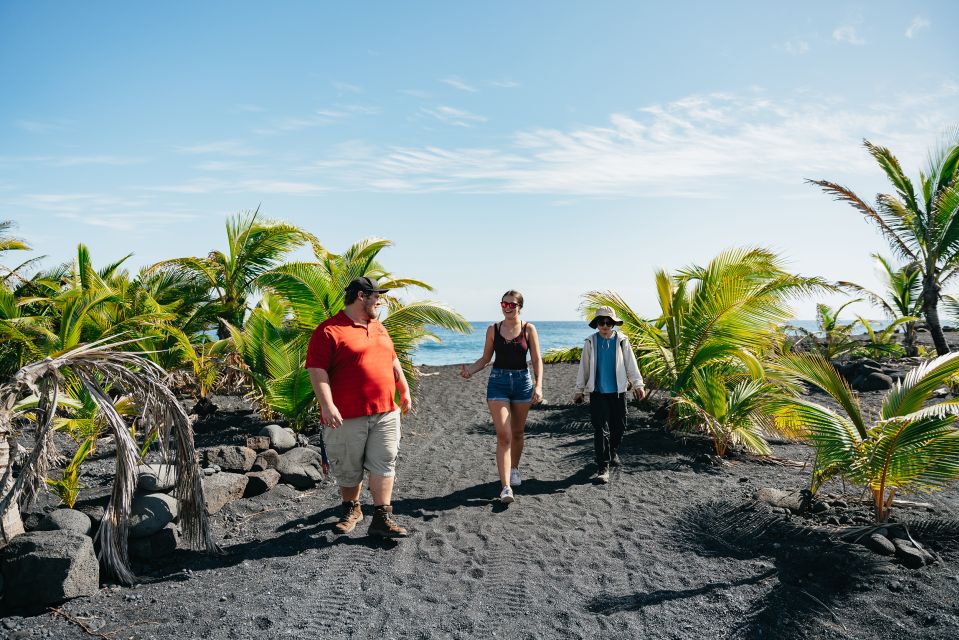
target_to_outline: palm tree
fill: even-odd
[[[942,286],[959,272],[959,148],[959,137],[932,154],[926,174],[920,172],[920,190],[918,194],[893,154],[887,149],[864,140],[865,147],[880,166],[895,189],[896,194],[878,194],[874,208],[845,186],[824,180],[808,180],[839,200],[847,202],[876,224],[896,254],[915,265],[920,270],[922,310],[939,356],[949,352],[940,324],[938,306]]]
[[[921,280],[921,272],[916,264],[910,263],[898,268],[893,266],[890,260],[877,253],[871,255],[880,267],[884,293],[877,293],[853,282],[841,281],[836,284],[842,288],[863,296],[875,306],[879,307],[890,322],[896,324],[903,318],[914,318],[922,313]],[[907,356],[918,356],[916,323],[916,319],[908,319],[903,322],[904,326],[904,345]]]
[[[431,301],[403,302],[396,297],[396,292],[413,286],[431,291],[430,286],[419,280],[393,277],[377,260],[380,251],[392,244],[388,240],[372,238],[356,243],[339,256],[323,250],[317,251],[316,261],[285,264],[261,275],[256,284],[266,292],[258,308],[252,312],[242,328],[228,325],[236,347],[242,358],[251,381],[267,407],[285,417],[296,427],[302,427],[311,421],[315,410],[315,399],[304,364],[309,338],[316,326],[343,310],[346,285],[356,277],[366,276],[376,279],[382,287],[392,290],[382,297],[386,310],[382,322],[390,336],[411,387],[415,388],[416,372],[411,359],[416,345],[425,340],[438,340],[429,327],[436,326],[466,334],[472,329],[464,318],[444,304]]]
[[[835,359],[852,351],[857,347],[858,343],[851,338],[852,332],[862,320],[858,318],[848,323],[843,323],[839,317],[842,312],[847,306],[861,301],[861,299],[855,299],[846,302],[836,309],[821,303],[816,305],[816,317],[818,328],[818,332],[811,332],[801,327],[787,325],[787,328],[798,332],[810,340],[814,350],[820,352],[829,360]]]
[[[777,325],[792,317],[788,302],[794,297],[830,287],[824,280],[788,274],[776,255],[764,249],[735,249],[718,254],[706,267],[690,266],[673,275],[661,270],[655,276],[661,314],[657,319],[646,321],[633,311],[621,296],[612,292],[587,292],[584,307],[588,316],[600,305],[612,306],[624,321],[621,330],[629,337],[651,386],[668,392],[668,426],[703,431],[712,438],[717,455],[723,455],[731,442],[758,453],[767,452],[763,436],[773,425],[764,409],[767,396],[774,392],[789,392],[789,386],[767,374],[762,363],[777,343]]]
[[[316,238],[302,229],[284,222],[258,219],[259,209],[252,212],[241,212],[226,221],[228,245],[227,252],[211,251],[206,258],[193,257],[165,260],[151,266],[147,273],[161,272],[170,269],[202,280],[210,291],[210,300],[204,311],[208,317],[218,318],[217,334],[220,339],[229,338],[227,323],[236,327],[241,326],[248,308],[248,297],[255,291],[257,278],[279,264],[285,255],[306,243],[311,243],[319,256],[325,253]]]
[[[30,250],[31,248],[27,243],[20,239],[12,236],[9,232],[14,226],[13,221],[0,221],[0,259],[2,259],[4,253],[11,251],[19,251]],[[12,278],[18,278],[22,279],[21,271],[27,266],[35,263],[42,259],[42,256],[28,259],[15,267],[7,267],[0,263],[0,284],[8,282]]]
[[[802,433],[817,450],[811,485],[814,492],[828,479],[838,476],[867,487],[873,495],[875,517],[878,522],[886,521],[896,493],[902,490],[930,491],[945,488],[959,479],[959,432],[955,427],[959,406],[959,401],[946,401],[926,406],[935,390],[959,371],[959,353],[951,353],[920,365],[911,371],[887,393],[876,418],[867,418],[848,383],[830,363],[819,354],[796,354],[784,356],[780,364],[784,371],[825,391],[841,407],[842,413],[802,398],[782,399],[776,410],[776,419],[782,426]]]
[[[100,560],[121,582],[132,583],[134,576],[130,570],[127,551],[127,529],[137,477],[136,472],[140,450],[129,428],[105,390],[107,385],[128,394],[140,409],[141,423],[147,426],[146,438],[156,437],[162,460],[176,465],[176,495],[180,502],[180,525],[186,539],[195,548],[216,549],[204,507],[203,492],[190,421],[170,390],[162,384],[163,370],[153,363],[135,354],[117,350],[125,343],[107,339],[94,344],[81,345],[60,355],[29,364],[18,371],[11,383],[0,387],[0,512],[3,524],[0,541],[4,543],[23,529],[19,519],[19,507],[29,505],[43,485],[53,456],[52,435],[61,401],[63,381],[69,377],[79,381],[96,403],[114,440],[116,451],[116,471],[112,493],[99,530]],[[38,395],[34,418],[37,425],[35,445],[15,480],[9,460],[9,439],[19,416],[17,403],[30,395]]]

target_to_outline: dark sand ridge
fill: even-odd
[[[394,506],[402,523],[412,529],[411,537],[398,543],[376,543],[364,536],[368,518],[352,535],[338,538],[329,531],[340,504],[335,486],[300,493],[282,485],[265,495],[233,503],[212,518],[225,553],[212,557],[183,550],[161,564],[136,567],[144,582],[135,588],[108,587],[93,597],[63,604],[62,612],[117,638],[595,638],[959,638],[959,568],[954,555],[943,554],[944,562],[915,571],[883,561],[853,545],[824,544],[816,537],[787,531],[736,547],[726,544],[728,519],[721,514],[746,500],[757,487],[802,488],[808,484],[808,469],[739,458],[718,468],[701,461],[708,450],[696,442],[683,445],[661,431],[649,414],[631,407],[630,425],[621,452],[623,464],[607,487],[591,484],[592,437],[587,408],[570,404],[576,365],[546,366],[545,406],[531,411],[517,503],[505,510],[497,501],[493,432],[484,401],[485,373],[463,382],[454,367],[425,367],[416,413],[406,418]],[[48,613],[30,618],[6,618],[3,623],[28,637],[90,638],[74,623]],[[228,430],[198,431],[198,446],[236,441],[261,423],[234,413]],[[896,514],[956,518],[959,508],[955,489],[928,497],[936,511]],[[774,445],[777,457],[807,463],[813,452],[803,445]],[[86,482],[93,486],[108,481],[107,468]]]

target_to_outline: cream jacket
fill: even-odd
[[[644,382],[638,367],[637,361],[626,336],[617,331],[615,335],[617,339],[618,348],[616,354],[616,370],[617,388],[619,393],[624,393],[631,388],[645,388]],[[594,356],[597,346],[598,333],[595,333],[585,340],[577,376],[575,389],[577,393],[593,392],[595,387],[596,369]]]

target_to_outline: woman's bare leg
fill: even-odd
[[[524,432],[525,424],[530,407],[530,403],[511,403],[510,408],[511,453],[511,463],[513,468],[518,468],[524,447]]]
[[[494,424],[497,438],[496,445],[496,461],[500,480],[503,487],[509,486],[509,479],[511,464],[511,453],[512,439],[510,403],[502,401],[487,401]]]

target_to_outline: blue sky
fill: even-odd
[[[779,250],[800,273],[875,284],[869,253],[886,247],[860,215],[803,183],[804,178],[829,178],[870,197],[888,187],[861,145],[863,137],[892,149],[914,177],[926,163],[926,153],[959,126],[959,73],[956,69],[959,6],[952,2],[668,3],[610,2],[359,3],[125,2],[0,2],[0,219],[16,220],[19,233],[53,264],[67,259],[83,241],[102,265],[133,251],[132,268],[173,256],[202,255],[225,244],[224,221],[231,213],[260,206],[263,215],[303,225],[335,252],[364,237],[380,235],[397,243],[381,256],[396,274],[424,279],[437,287],[431,297],[447,301],[473,320],[497,316],[499,295],[509,287],[525,291],[530,319],[574,319],[584,290],[618,290],[643,313],[654,313],[653,271],[707,260],[724,248],[759,244]],[[812,317],[815,301],[798,304],[797,316]]]

